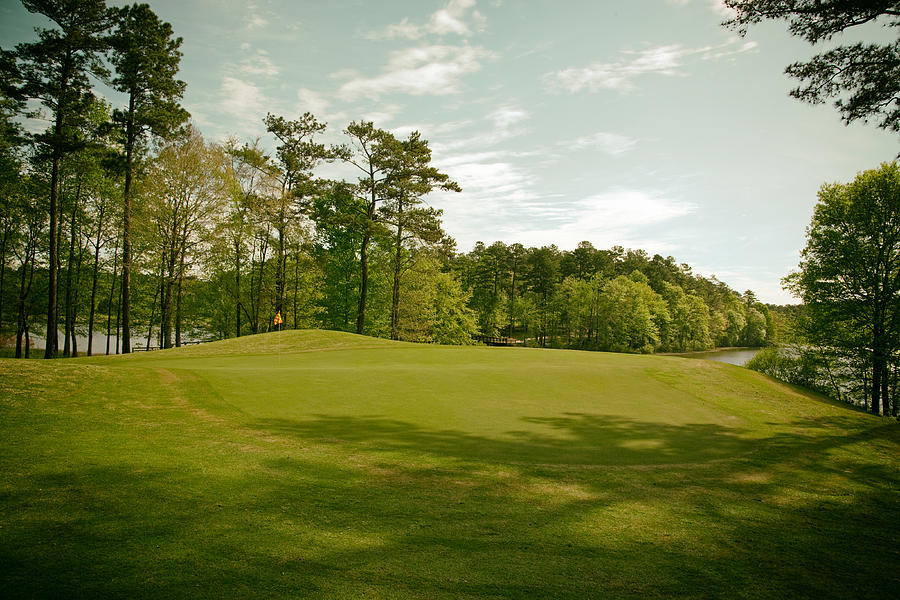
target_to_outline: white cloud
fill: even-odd
[[[449,0],[446,5],[431,15],[427,23],[421,24],[412,23],[408,18],[404,18],[398,23],[390,25],[382,31],[368,32],[365,37],[372,40],[401,38],[417,40],[429,34],[440,35],[446,35],[453,34],[465,37],[471,36],[476,31],[483,29],[485,20],[484,16],[477,10],[469,11],[476,5],[476,0]]]
[[[486,241],[505,239],[516,241],[517,223],[527,216],[524,207],[542,200],[534,190],[537,184],[536,176],[520,163],[515,161],[515,156],[510,153],[498,152],[479,152],[448,155],[436,152],[433,164],[462,186],[462,193],[439,193],[432,195],[444,212],[444,224],[447,231],[453,231],[461,249],[467,249],[480,239]],[[489,240],[484,240],[485,232],[489,232]]]
[[[429,31],[441,35],[452,33],[463,36],[469,36],[472,32],[470,28],[464,21],[467,15],[468,10],[476,4],[475,0],[450,0],[445,7],[435,12],[432,16],[427,27]],[[474,20],[477,22],[482,18],[478,11],[473,11]]]
[[[649,74],[672,76],[680,73],[678,69],[682,66],[681,59],[687,52],[681,45],[668,45],[637,52],[623,52],[629,59],[612,62],[596,62],[584,67],[572,67],[545,75],[545,83],[555,87],[559,86],[573,93],[585,89],[596,91],[603,89],[617,90],[623,92],[632,90],[635,86],[633,80],[638,77]]]
[[[297,108],[298,113],[310,112],[315,115],[318,116],[327,114],[331,102],[317,92],[304,88],[297,89],[297,97],[298,101]]]
[[[499,132],[509,132],[512,126],[528,119],[530,115],[527,111],[515,106],[508,105],[497,108],[487,117],[494,122],[495,129]]]
[[[450,121],[442,123],[415,123],[399,125],[390,129],[391,133],[399,138],[405,138],[413,132],[418,131],[427,139],[431,141],[437,136],[442,136],[451,133],[455,133],[462,129],[471,125],[473,121],[463,120],[458,121]]]
[[[369,39],[383,39],[404,38],[414,40],[421,38],[423,34],[423,28],[410,22],[408,18],[404,18],[398,23],[390,25],[382,32],[369,32],[364,36]]]
[[[579,214],[579,222],[588,221],[603,229],[619,229],[630,230],[688,215],[696,209],[696,205],[686,202],[672,199],[658,193],[650,191],[617,187],[606,192],[588,197],[576,204],[576,210]]]
[[[724,17],[731,18],[735,16],[736,12],[732,9],[725,5],[722,0],[709,0],[708,4],[713,11],[720,15]]]
[[[679,44],[661,46],[640,51],[621,51],[625,58],[612,62],[595,62],[585,67],[572,67],[549,73],[544,76],[545,84],[554,89],[561,88],[572,93],[586,89],[594,92],[605,89],[627,92],[635,88],[635,79],[648,75],[678,76],[685,75],[683,69],[685,59],[696,55],[702,60],[713,60],[732,56],[752,50],[757,46],[756,42],[747,42],[734,49],[734,44],[739,43],[740,39],[734,37],[719,46],[708,46],[696,48],[686,48]]]
[[[258,29],[266,26],[269,22],[268,20],[259,15],[251,15],[248,20],[247,25],[247,29]]]
[[[705,0],[705,2],[712,11],[724,17],[730,18],[735,15],[735,11],[724,4],[723,0]],[[667,0],[668,3],[681,6],[685,6],[691,3],[691,0]]]
[[[261,75],[273,77],[279,74],[280,70],[266,55],[265,51],[258,51],[255,56],[243,60],[238,67],[238,71],[245,75]]]
[[[376,127],[383,127],[384,124],[393,120],[402,109],[401,105],[393,104],[389,104],[385,105],[380,105],[374,109],[363,113],[362,118],[367,121],[372,121]]]
[[[668,253],[676,249],[678,245],[653,234],[654,227],[671,220],[691,214],[697,209],[693,204],[670,198],[655,191],[615,187],[608,191],[573,202],[556,199],[529,207],[532,214],[531,227],[526,226],[517,232],[517,240],[528,245],[542,245],[555,244],[564,249],[574,248],[580,241],[588,240],[598,247],[610,247],[614,245],[644,249],[652,253]]]
[[[332,75],[336,78],[350,75],[354,78],[340,86],[339,93],[342,97],[351,100],[362,97],[377,98],[383,94],[400,93],[415,95],[444,95],[458,93],[461,76],[478,71],[481,67],[481,60],[492,55],[480,47],[432,45],[410,48],[392,53],[387,64],[380,75],[369,77],[362,76],[353,71],[343,71]]]
[[[599,132],[592,135],[581,137],[570,142],[563,142],[560,144],[571,148],[578,149],[597,148],[610,155],[615,156],[620,156],[632,150],[637,144],[638,140],[620,134],[605,132]]]
[[[481,122],[464,121],[456,122],[454,127],[446,127],[432,128],[428,133],[432,136],[442,134],[457,134],[446,138],[433,141],[432,148],[436,154],[448,155],[456,151],[468,151],[493,147],[505,140],[522,135],[528,131],[522,124],[531,117],[530,113],[516,105],[505,105],[497,108],[484,116]],[[467,135],[460,135],[461,131],[474,124],[482,123],[485,121],[490,122],[490,127],[479,126],[478,133]],[[521,157],[529,153],[519,152],[515,155]]]
[[[225,76],[220,87],[221,103],[222,109],[236,120],[243,126],[252,124],[257,129],[267,111],[272,109],[272,104],[260,90],[257,86],[249,82],[233,77]]]

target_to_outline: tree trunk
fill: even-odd
[[[116,311],[116,354],[120,354],[120,323],[122,300],[122,291],[120,286],[119,294]]]
[[[119,239],[117,235],[114,250],[114,268],[111,281],[107,308],[107,324],[106,335],[107,339],[106,344],[106,355],[110,355],[110,343],[112,331],[111,328],[111,323],[113,308],[113,297],[116,286],[118,250]],[[117,318],[117,333],[118,331],[118,316]]]
[[[122,353],[127,354],[131,352],[131,297],[130,289],[131,273],[131,209],[132,161],[136,135],[134,129],[135,97],[133,93],[129,95],[129,106],[126,124],[126,135],[125,150],[126,154],[125,167],[123,214],[122,278],[121,312],[122,334]]]
[[[161,265],[160,276],[160,283],[156,288],[153,300],[151,304],[151,313],[149,319],[148,332],[147,334],[145,351],[149,352],[152,338],[153,325],[156,314],[155,311],[157,304],[157,302],[161,300],[161,291],[164,284],[163,281],[164,273],[163,268]],[[163,346],[161,342],[159,346]]]
[[[361,270],[360,295],[358,308],[356,330],[357,334],[362,334],[364,330],[367,289],[368,285],[368,247],[370,235],[368,224],[361,245],[360,258]]]
[[[359,305],[357,317],[357,334],[363,334],[365,321],[365,314],[368,286],[368,247],[370,240],[372,226],[375,220],[376,192],[374,182],[374,172],[370,172],[370,180],[372,184],[371,198],[367,207],[366,226],[361,246],[360,256],[361,270],[360,292]]]
[[[241,302],[241,288],[240,283],[241,279],[240,256],[239,244],[236,240],[234,243],[235,255],[235,306],[236,328],[236,337],[241,337],[241,313],[242,309]]]
[[[105,206],[101,204],[98,219],[97,237],[95,241],[95,248],[94,265],[92,277],[92,287],[89,314],[88,335],[87,356],[92,356],[93,330],[94,326],[96,303],[96,297],[99,275],[99,255]],[[108,329],[107,331],[107,341],[108,339]]]
[[[64,335],[64,344],[63,357],[70,357],[70,338],[72,330],[72,305],[73,283],[72,279],[74,262],[77,212],[80,199],[82,179],[79,175],[77,182],[76,192],[73,203],[70,222],[70,244],[67,262],[65,298],[64,305],[65,312]]]
[[[880,414],[881,399],[883,372],[883,362],[880,355],[880,350],[876,347],[873,353],[871,388],[871,395],[872,399],[871,406],[872,414],[876,415]]]
[[[5,295],[5,281],[6,259],[6,253],[8,240],[10,233],[10,227],[4,227],[2,242],[0,242],[0,331],[2,331],[3,305],[3,299]]]
[[[402,223],[402,200],[398,212],[398,219],[397,230],[395,240],[395,252],[393,270],[392,301],[391,316],[391,340],[399,340],[399,312],[400,290],[401,261],[402,257],[402,236],[403,232]]]
[[[182,347],[182,303],[183,281],[184,276],[183,272],[179,274],[176,286],[176,297],[175,320],[175,347]]]
[[[58,260],[57,233],[58,226],[57,222],[58,204],[59,170],[61,158],[61,152],[54,147],[51,171],[50,194],[49,250],[48,263],[48,294],[47,327],[44,359],[56,358],[58,345],[57,306],[57,276],[56,267]],[[62,113],[58,108],[54,136],[60,136],[62,128]]]
[[[70,329],[71,341],[72,357],[77,357],[78,353],[77,338],[76,334],[78,310],[80,296],[79,292],[80,288],[80,279],[82,270],[84,255],[87,249],[86,244],[83,248],[79,243],[79,251],[76,264],[74,288],[71,315],[71,331]]]
[[[185,231],[182,241],[180,252],[180,259],[177,273],[176,294],[175,323],[175,347],[181,347],[182,343],[182,298],[185,269],[186,241],[187,234]]]
[[[299,276],[299,268],[300,252],[298,247],[294,257],[295,261],[294,278],[293,301],[292,313],[293,317],[293,328],[294,330],[298,329],[298,298]]]
[[[172,347],[172,329],[174,300],[173,295],[176,276],[175,268],[175,242],[173,239],[161,262],[160,269],[160,345],[163,349]]]
[[[31,252],[30,244],[32,244],[30,238],[26,247],[23,262],[21,266],[21,273],[19,291],[19,296],[17,306],[17,321],[16,344],[15,358],[22,358],[23,354],[22,344],[26,328],[26,320],[25,305],[29,289],[26,286],[29,263],[33,261],[33,257],[29,260]]]

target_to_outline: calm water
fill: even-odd
[[[685,357],[717,361],[742,366],[746,365],[760,350],[759,348],[742,348],[738,349],[730,349],[693,353],[684,355]]]

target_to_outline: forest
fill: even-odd
[[[714,277],[702,277],[674,259],[618,246],[599,250],[586,240],[572,250],[496,242],[461,253],[428,200],[435,191],[448,203],[459,185],[433,165],[428,141],[415,131],[403,139],[362,119],[345,125],[342,144],[323,144],[326,125],[309,112],[295,118],[260,114],[267,136],[207,141],[181,104],[186,84],[176,79],[182,40],[145,5],[108,9],[101,0],[71,4],[23,2],[27,9],[47,15],[56,27],[38,31],[38,40],[3,51],[0,158],[0,340],[20,358],[45,345],[44,356],[131,352],[282,329],[318,327],[419,342],[463,345],[491,338],[505,343],[639,353],[695,351],[720,346],[760,346],[774,341],[775,319],[750,290],[740,294]],[[336,163],[359,176],[335,180],[320,175],[323,166]],[[116,106],[94,92],[101,83],[120,93],[123,106]],[[96,333],[106,334],[105,347],[93,347]],[[48,124],[46,130],[32,131],[37,118]]]

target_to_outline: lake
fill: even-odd
[[[690,353],[681,355],[687,358],[693,358],[717,361],[742,366],[746,365],[760,350],[760,348],[732,348],[711,351]]]

